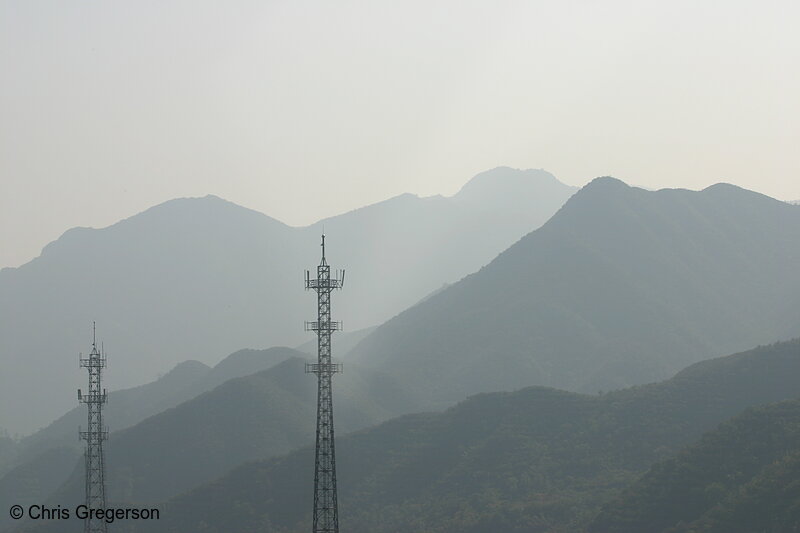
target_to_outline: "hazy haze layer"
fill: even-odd
[[[498,165],[549,168],[569,184],[580,185],[599,175],[610,175],[648,188],[683,187],[698,189],[723,180],[785,200],[800,198],[800,130],[799,3],[790,1],[713,3],[644,1],[572,2],[370,2],[347,0],[338,3],[186,0],[118,3],[2,0],[0,4],[0,239],[0,266],[16,266],[34,257],[44,245],[72,226],[102,227],[171,198],[215,194],[297,226],[405,192],[427,195],[454,193],[465,176]]]

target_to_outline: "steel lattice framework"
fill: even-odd
[[[341,329],[341,322],[331,322],[330,295],[333,290],[342,288],[344,283],[344,269],[331,279],[330,268],[325,259],[325,236],[322,235],[322,258],[317,270],[317,279],[310,279],[310,273],[306,271],[305,288],[315,290],[318,297],[318,316],[316,322],[305,322],[306,331],[315,331],[318,337],[318,363],[306,365],[306,372],[316,374],[318,379],[318,392],[316,438],[313,521],[313,533],[339,533],[334,433],[332,390],[332,374],[342,372],[342,365],[331,363],[331,332]]]
[[[87,441],[85,456],[85,504],[89,510],[106,508],[104,473],[103,441],[107,439],[108,433],[102,423],[102,409],[107,400],[107,393],[101,386],[102,369],[106,366],[106,354],[97,348],[95,328],[93,324],[93,340],[91,353],[86,357],[79,357],[80,367],[87,368],[89,376],[89,385],[88,394],[84,394],[78,389],[78,400],[88,406],[88,426],[87,431],[79,431],[80,438]],[[107,533],[107,523],[103,520],[95,517],[93,512],[85,520],[84,533]]]

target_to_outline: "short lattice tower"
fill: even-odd
[[[80,438],[87,441],[85,456],[85,505],[90,512],[85,521],[84,529],[85,533],[107,533],[107,523],[90,511],[106,509],[105,480],[105,467],[103,451],[103,441],[107,439],[108,433],[103,424],[102,415],[103,406],[107,400],[107,392],[101,387],[102,370],[106,365],[106,356],[103,350],[98,348],[96,340],[96,327],[93,322],[93,336],[92,349],[87,357],[79,356],[80,366],[88,370],[89,378],[89,386],[88,393],[84,394],[78,389],[78,401],[86,404],[88,408],[88,424],[87,431],[79,431]]]

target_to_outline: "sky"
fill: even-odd
[[[611,175],[638,186],[700,189],[722,180],[784,200],[800,200],[800,31],[800,3],[787,1],[459,1],[151,0],[124,1],[0,0],[0,267],[21,265],[39,254],[43,246],[74,226],[104,227],[171,198],[214,194],[297,226],[404,193],[453,195],[471,176],[493,167],[544,168],[570,185],[583,185],[597,176]]]

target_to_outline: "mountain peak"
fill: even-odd
[[[575,217],[585,219],[592,225],[592,220],[597,214],[598,209],[606,209],[621,202],[627,203],[630,196],[638,192],[647,192],[642,189],[630,186],[621,180],[610,176],[596,177],[583,187],[569,199],[563,207],[545,225],[549,225]]]
[[[285,347],[273,347],[264,350],[244,349],[234,352],[221,361],[213,368],[213,372],[220,377],[219,381],[252,374],[276,366],[291,358],[306,355],[293,349]]]
[[[747,190],[738,186],[725,182],[720,182],[709,186],[702,190],[705,192],[728,191],[731,190],[743,191]]]
[[[489,189],[520,187],[528,186],[532,184],[543,185],[564,185],[552,174],[542,169],[518,169],[505,166],[501,166],[477,174],[468,181],[453,197],[462,198],[479,192],[484,193]]]
[[[605,199],[622,197],[634,191],[644,191],[629,185],[620,179],[610,176],[601,176],[593,179],[576,193],[573,200],[589,198],[593,199],[597,198],[601,198]]]
[[[499,206],[502,210],[518,212],[541,208],[541,202],[550,203],[555,202],[560,205],[578,189],[561,182],[550,173],[542,169],[530,169],[524,170],[507,167],[498,167],[478,174],[471,179],[451,198],[457,203],[474,206]]]
[[[623,181],[612,176],[602,176],[593,179],[590,183],[585,186],[584,189],[602,187],[610,190],[615,188],[615,190],[633,188]]]
[[[738,203],[743,201],[758,202],[764,202],[772,204],[781,204],[785,203],[761,193],[746,189],[740,187],[732,184],[722,182],[710,186],[702,190],[701,193],[730,203]]]
[[[275,223],[283,224],[281,222],[258,211],[241,206],[235,203],[212,194],[201,197],[182,197],[169,200],[156,205],[142,212],[121,221],[123,223],[130,220],[150,217],[159,218],[163,217],[174,218],[191,218],[208,215],[212,216],[227,215],[238,217],[256,217],[265,219]]]

